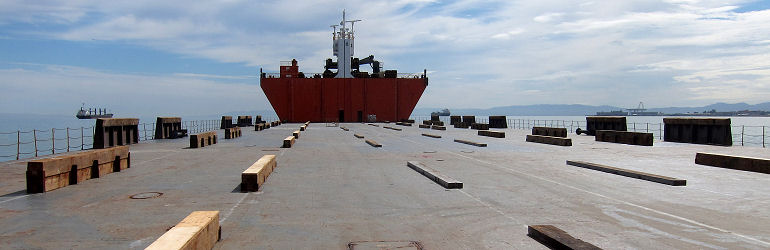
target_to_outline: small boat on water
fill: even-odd
[[[87,119],[108,118],[112,118],[113,114],[112,113],[108,113],[106,108],[104,109],[96,108],[85,110],[83,106],[82,106],[78,112],[76,113],[76,117],[79,119]]]

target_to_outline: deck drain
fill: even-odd
[[[422,250],[423,248],[422,244],[418,241],[359,241],[355,242],[350,242],[348,245],[348,249],[408,249],[413,249]]]
[[[130,196],[131,199],[147,199],[159,197],[164,194],[160,192],[142,192],[144,193],[135,194]]]

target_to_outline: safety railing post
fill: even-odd
[[[33,139],[34,145],[35,157],[39,156],[38,155],[37,141],[36,136],[36,131],[37,130],[33,129]]]
[[[146,123],[141,124],[143,125],[144,135],[144,139],[146,142],[147,138],[147,134]]]
[[[663,124],[659,123],[658,122],[659,128],[659,140],[662,140],[663,132],[662,130]]]
[[[765,126],[762,126],[762,145],[764,149],[765,147]]]
[[[646,133],[649,133],[649,123],[646,123]]]
[[[17,151],[16,160],[19,160],[20,154],[20,144],[21,146],[20,139],[20,132],[21,131],[17,130]]]
[[[66,138],[67,142],[66,144],[67,148],[66,152],[69,152],[70,150],[70,142],[69,129],[67,126],[66,131]]]
[[[81,126],[81,150],[84,150],[84,127]]]
[[[51,141],[52,143],[52,154],[55,154],[55,139],[56,141],[55,134],[55,128],[53,128],[51,129],[52,135]]]
[[[741,133],[741,146],[744,146],[744,137],[745,125],[741,125],[742,128]]]

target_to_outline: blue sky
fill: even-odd
[[[184,1],[0,0],[0,113],[71,114],[83,103],[107,107],[122,116],[183,115],[217,114],[231,111],[271,109],[259,86],[258,70],[277,71],[280,61],[297,58],[303,72],[322,72],[323,61],[331,56],[331,24],[338,23],[343,7],[351,18],[364,20],[356,24],[356,55],[361,58],[373,53],[387,68],[407,72],[428,70],[431,82],[417,107],[484,108],[497,106],[539,104],[581,104],[632,107],[642,100],[648,107],[696,106],[719,102],[741,102],[756,103],[770,101],[770,5],[767,1],[642,0],[638,1],[441,1],[419,0],[378,1]]]

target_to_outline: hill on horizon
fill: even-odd
[[[606,105],[597,106],[577,104],[538,104],[536,105],[514,105],[510,106],[494,107],[486,109],[450,109],[452,115],[496,115],[519,116],[573,116],[594,115],[598,112],[625,110],[624,108]],[[683,113],[689,113],[709,111],[713,109],[719,112],[724,112],[748,110],[756,111],[754,110],[770,111],[770,102],[766,102],[752,105],[745,103],[720,103],[722,102],[699,107],[678,107],[650,108],[646,111],[657,112],[661,112],[666,114]],[[443,108],[416,108],[411,115],[418,116],[428,116],[432,112],[440,110]]]

